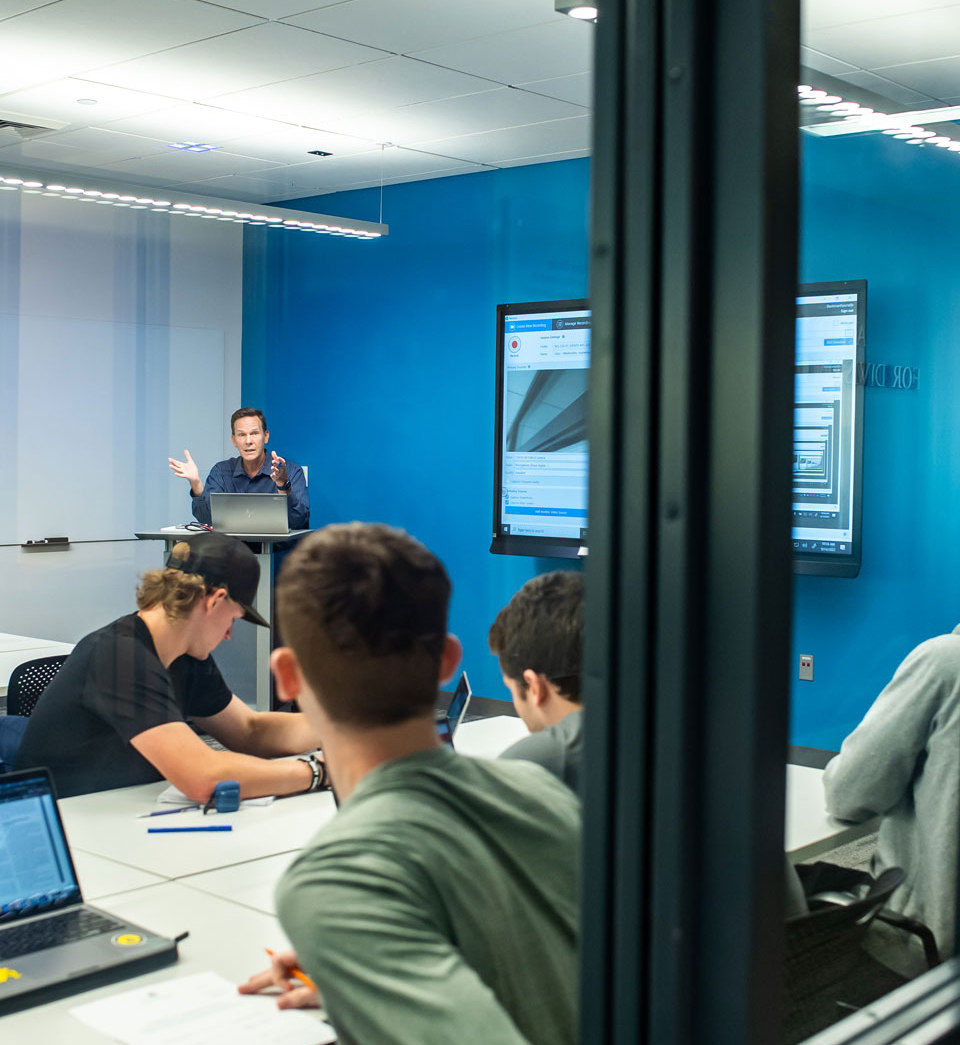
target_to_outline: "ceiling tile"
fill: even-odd
[[[147,94],[105,85],[92,84],[87,81],[75,78],[67,78],[24,90],[0,96],[0,113],[18,113],[28,118],[51,119],[82,126],[101,123],[169,107],[172,101],[169,97]],[[95,105],[78,103],[80,98],[97,100]]]
[[[305,75],[358,64],[384,57],[384,52],[275,22],[270,22],[85,73],[89,79],[144,91],[162,92],[193,101]]]
[[[49,4],[53,0],[0,0],[0,20],[9,18]]]
[[[918,8],[917,0],[803,0],[801,7],[803,34],[810,30],[835,26],[885,17],[901,15],[912,15]],[[922,10],[954,6],[957,0],[922,0]]]
[[[517,86],[534,93],[568,102],[588,108],[592,108],[593,102],[593,72],[585,72],[576,74],[517,84]]]
[[[952,56],[957,52],[960,35],[960,4],[946,8],[918,11],[911,14],[874,19],[836,27],[813,30],[806,35],[805,43],[818,52],[839,58],[860,68],[873,69],[890,65]]]
[[[218,145],[236,138],[272,133],[282,128],[283,124],[203,104],[179,105],[142,116],[111,122],[105,125],[107,129],[139,134],[159,139],[169,143],[188,140]]]
[[[345,69],[328,72],[210,99],[211,103],[241,112],[280,119],[313,127],[326,128],[335,119],[372,111],[458,95],[475,93],[490,88],[489,82],[403,57],[393,57]]]
[[[165,144],[149,138],[89,128],[60,133],[42,139],[23,143],[19,152],[26,163],[33,157],[55,159],[59,162],[70,164],[77,168],[103,165],[154,153]]]
[[[857,71],[858,67],[849,63],[819,52],[801,45],[800,52],[801,65],[829,75],[837,75]]]
[[[309,156],[309,150],[317,149],[329,152],[335,156],[347,155],[376,148],[376,141],[326,131],[289,127],[275,133],[234,139],[230,143],[230,150],[245,155],[258,157],[284,164],[298,164],[317,159]]]
[[[581,107],[517,89],[503,87],[489,91],[357,116],[332,123],[333,128],[381,142],[408,144],[416,142],[564,118],[584,114]]]
[[[196,0],[61,0],[3,22],[3,61],[0,67],[0,91],[7,92],[81,73],[89,69],[126,60],[155,51],[256,24],[256,18]]]
[[[960,95],[960,57],[955,56],[938,60],[877,68],[876,72],[882,76],[920,94],[937,99]]]
[[[194,181],[277,166],[261,159],[218,151],[196,154],[162,147],[162,151],[144,155],[139,158],[102,165],[104,172],[120,171],[133,175],[149,175],[173,181]]]
[[[344,2],[344,0],[215,0],[218,6],[270,19],[277,19],[308,12],[314,9],[330,6]]]
[[[366,0],[349,0],[308,13],[286,19],[289,23],[401,54],[460,42],[489,34],[551,22],[567,16],[558,15],[542,0],[485,0],[481,3],[467,2],[455,4],[448,0]]]
[[[924,108],[936,100],[916,92],[875,73],[861,70],[856,72],[838,74],[837,79],[857,87],[862,87],[883,97],[898,105],[910,106],[912,108]]]
[[[304,186],[286,182],[273,183],[246,175],[234,175],[193,183],[184,183],[185,190],[189,184],[189,191],[203,195],[261,202],[279,199],[282,195],[297,196],[305,195]]]
[[[591,119],[588,115],[484,133],[418,143],[418,148],[466,160],[501,165],[505,161],[555,153],[585,150],[591,148]]]
[[[562,16],[554,24],[510,31],[456,44],[412,52],[413,56],[427,62],[494,80],[504,84],[515,84],[591,71],[595,27],[590,23]]]

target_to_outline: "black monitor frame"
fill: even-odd
[[[591,307],[588,299],[570,299],[554,301],[497,304],[496,363],[496,382],[494,438],[495,446],[494,459],[493,510],[492,543],[489,550],[493,553],[558,558],[581,558],[586,555],[586,536],[581,538],[545,537],[504,533],[500,517],[500,500],[502,488],[503,462],[502,430],[504,407],[503,397],[505,361],[504,328],[506,316],[551,312],[578,311],[589,311]]]
[[[851,515],[851,553],[847,555],[819,551],[805,552],[797,547],[798,539],[794,538],[791,526],[791,540],[794,545],[793,558],[793,569],[796,574],[852,578],[858,576],[862,562],[862,483],[864,396],[865,349],[867,308],[867,281],[861,279],[803,284],[798,287],[797,297],[838,294],[857,294],[857,330],[854,372],[854,446],[852,506]]]

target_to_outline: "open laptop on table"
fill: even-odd
[[[287,505],[289,500],[284,494],[228,493],[210,493],[211,518],[213,530],[241,536],[289,534]]]
[[[159,967],[177,961],[177,943],[84,903],[59,814],[49,771],[41,768],[0,774],[0,1015]]]
[[[454,692],[447,703],[439,706],[436,712],[436,718],[438,733],[443,741],[453,746],[455,733],[464,720],[472,694],[471,688],[465,670],[461,674]],[[445,702],[447,694],[441,693],[441,697]]]

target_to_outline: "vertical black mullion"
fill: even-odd
[[[796,72],[799,49],[797,9],[778,0],[727,0],[715,8],[715,49],[711,97],[713,112],[713,248],[711,256],[711,436],[708,451],[708,539],[704,595],[706,614],[703,730],[705,738],[702,793],[703,878],[698,983],[700,1034],[733,1045],[774,1042],[779,1038],[784,866],[783,841],[790,604],[790,429],[792,424],[797,190]]]

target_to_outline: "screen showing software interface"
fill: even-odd
[[[80,897],[58,821],[53,799],[44,782],[20,781],[0,786],[0,920],[19,914],[32,914]]]
[[[586,425],[586,398],[590,356],[591,311],[587,310],[504,316],[504,369],[502,449],[501,526],[503,534],[583,540],[586,536],[588,456]]]
[[[855,389],[858,322],[856,293],[797,297],[795,392],[793,454],[793,542],[795,551],[851,555],[855,445]]]

